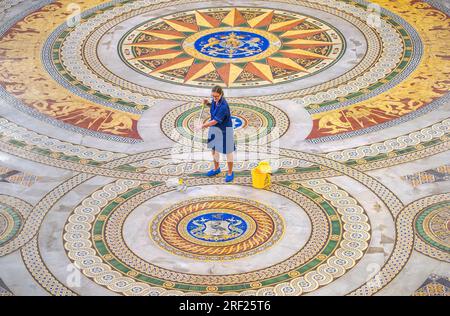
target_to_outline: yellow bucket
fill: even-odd
[[[262,189],[270,185],[271,179],[271,174],[272,170],[270,166],[269,162],[264,161],[259,163],[257,167],[253,168],[251,171],[252,179],[252,183],[253,187],[258,189]]]

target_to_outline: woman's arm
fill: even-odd
[[[216,120],[212,120],[208,122],[203,124],[202,127],[202,128],[206,128],[216,125],[218,122]]]

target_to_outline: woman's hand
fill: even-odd
[[[196,131],[200,131],[204,129],[205,127],[203,126],[205,125],[200,122],[199,122],[195,125],[194,130]]]
[[[210,103],[208,99],[204,99],[203,101],[203,105],[210,106]]]

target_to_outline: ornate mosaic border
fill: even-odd
[[[175,290],[188,291],[213,292],[242,291],[252,288],[251,284],[227,286],[213,286],[221,283],[217,279],[207,283],[206,278],[216,278],[212,276],[199,276],[198,284],[194,286],[178,284],[181,276],[175,277],[173,271],[169,274],[163,272],[162,268],[151,268],[149,263],[148,271],[162,271],[157,273],[168,279],[164,283],[153,277],[142,275],[141,267],[143,263],[139,265],[139,258],[129,259],[119,259],[129,252],[124,244],[115,250],[111,251],[111,243],[95,236],[105,231],[109,236],[115,235],[112,231],[108,232],[107,222],[109,216],[116,216],[120,218],[126,218],[125,214],[131,212],[133,208],[130,204],[120,204],[127,203],[126,199],[137,197],[142,189],[153,190],[151,185],[135,183],[129,190],[124,186],[124,182],[119,180],[120,186],[115,189],[111,184],[107,190],[94,193],[95,198],[86,200],[69,219],[66,229],[65,239],[69,257],[73,259],[88,276],[95,278],[96,282],[104,285],[106,280],[110,290],[118,291],[120,286],[126,295],[133,293],[132,283],[129,277],[142,282],[149,282],[154,286],[164,286]],[[298,190],[294,195],[299,193],[318,204],[330,218],[331,239],[327,243],[332,243],[334,247],[324,246],[316,259],[292,272],[284,277],[277,277],[260,282],[263,288],[259,291],[267,291],[266,286],[282,281],[286,281],[286,277],[300,276],[296,281],[305,292],[313,290],[319,286],[331,282],[330,275],[340,276],[355,263],[349,259],[357,256],[353,260],[361,258],[363,254],[358,249],[367,249],[368,232],[369,226],[364,227],[363,223],[369,219],[361,213],[362,208],[342,190],[336,190],[337,186],[328,184],[323,181],[312,181],[305,184],[312,186],[317,193],[313,193],[300,185],[293,185],[294,190]],[[87,227],[82,222],[91,218],[86,212],[95,216],[98,220],[92,224],[93,244],[107,265],[114,267],[114,271],[119,271],[124,275],[116,280],[114,272],[107,269],[105,265],[96,264],[97,260],[90,257],[84,259],[82,253],[88,255],[90,251],[84,250],[83,246],[92,243],[78,239],[85,234],[76,231],[75,227]],[[340,215],[345,223],[353,223],[358,225],[344,225],[343,230],[348,230],[356,229],[357,233],[345,233],[342,242],[332,236],[341,235],[340,220]],[[294,288],[287,284],[281,292],[285,295],[298,294],[303,291],[297,292],[298,285]],[[134,289],[134,295],[138,290],[147,292],[151,289],[144,290],[144,284],[138,283]],[[101,195],[108,200],[113,199],[110,204],[103,202],[96,202]],[[307,271],[321,263],[319,270],[311,274]],[[98,209],[98,205],[108,213],[103,214],[102,210],[95,211],[93,207]],[[333,252],[337,251],[335,259],[328,258]],[[155,187],[157,194],[166,192]],[[323,274],[319,271],[326,268],[327,273]],[[343,250],[335,249],[339,243]],[[217,276],[221,280],[229,276]],[[331,205],[326,199],[334,200]],[[120,225],[115,229],[121,232]],[[117,214],[125,211],[124,216]],[[129,264],[136,265],[130,269]],[[153,291],[161,292],[153,287]],[[142,203],[143,199],[137,199]],[[235,279],[230,276],[230,280]],[[202,285],[206,283],[211,285]]]
[[[157,214],[149,225],[149,235],[160,248],[179,256],[205,261],[221,261],[238,259],[264,251],[273,246],[282,238],[285,228],[285,223],[277,211],[264,204],[255,201],[242,198],[222,196],[207,196],[209,197],[192,199],[177,203]],[[216,209],[242,218],[248,228],[242,235],[228,241],[224,240],[216,242],[204,241],[194,237],[182,228],[187,226],[188,222],[192,217],[207,214],[209,209]]]
[[[432,204],[447,200],[450,198],[450,194],[448,193],[447,193],[425,197],[411,203],[402,209],[396,218],[396,239],[393,251],[385,264],[378,273],[362,286],[347,295],[372,295],[376,293],[392,281],[406,264],[413,250],[414,246],[415,236],[413,227],[415,218],[418,212],[422,210],[423,206]]]
[[[374,179],[363,174],[352,168],[348,168],[338,163],[320,156],[303,153],[298,153],[292,152],[291,156],[329,166],[334,170],[338,170],[343,173],[349,175],[357,181],[362,183],[376,194],[381,200],[385,202],[388,209],[396,216],[403,207],[400,201],[381,184]],[[58,186],[55,192],[51,192],[35,207],[36,213],[41,219],[43,218],[39,210],[50,210],[52,204],[47,204],[54,199],[56,191],[58,196],[66,195],[65,190],[61,191]],[[36,278],[41,278],[50,272],[38,261],[31,259],[33,262],[30,273]],[[394,270],[397,271],[394,275],[388,275],[383,281],[381,285],[372,291],[372,294],[380,290],[386,284],[390,282],[397,272],[401,270],[406,261],[399,265],[395,264]],[[67,184],[62,184],[63,188],[68,185],[72,187],[76,186],[93,176],[85,178],[87,175],[81,174],[70,180]],[[192,185],[203,185],[218,182],[210,179],[196,179]],[[235,183],[249,183],[250,179],[247,177],[238,177]],[[36,254],[23,252],[24,259],[29,261],[31,255],[40,257]],[[397,260],[395,255],[390,257],[387,265],[391,265],[393,261]],[[38,227],[41,220],[38,219],[32,222]],[[402,251],[403,244],[396,246]],[[58,286],[65,287],[60,282]],[[283,294],[283,292],[278,291],[277,294]],[[364,287],[370,286],[367,283]],[[53,277],[53,283],[55,281]],[[42,284],[46,284],[44,281]]]
[[[151,176],[164,175],[168,172],[176,172],[180,165],[170,163],[174,166],[166,166],[151,168],[132,165],[160,156],[170,157],[172,149],[168,148],[130,155],[107,152],[59,141],[30,131],[6,120],[0,119],[0,149],[4,152],[33,161],[64,169],[101,175],[142,180],[152,180]],[[324,154],[328,158],[339,161],[363,171],[385,168],[390,166],[415,160],[446,151],[449,147],[449,130],[450,120],[447,119],[420,130],[375,144]],[[291,177],[298,173],[307,176],[308,172],[312,177],[334,176],[339,174],[325,167],[303,163],[297,167],[289,168],[287,164],[285,168],[279,169],[277,175],[285,175]],[[193,164],[189,163],[186,170],[192,170],[192,176],[197,176],[195,172],[207,170],[210,166],[203,163]],[[108,161],[98,162],[101,158],[113,161],[112,168],[105,165]],[[94,153],[94,157],[98,151],[97,160],[85,159]],[[258,152],[261,148],[255,147],[242,149]],[[35,135],[32,141],[20,135]],[[242,169],[254,167],[251,163],[242,165]],[[293,159],[288,155],[282,154],[282,158]],[[242,171],[242,175],[247,175],[249,171]],[[9,133],[10,129],[21,131]],[[72,153],[80,153],[76,156],[67,154]]]
[[[6,231],[0,237],[0,256],[4,256],[16,250],[21,247],[16,245],[16,242],[21,240],[25,234],[24,226],[27,221],[32,208],[30,204],[18,198],[7,195],[0,195],[0,214],[2,214],[9,223],[7,224]]]
[[[285,98],[291,98],[294,96],[290,95],[283,95],[281,96],[277,94],[275,95],[268,96],[262,97],[256,97],[258,96],[253,97],[253,99],[257,99],[261,101],[268,100],[277,100]],[[192,97],[186,96],[178,97],[177,95],[169,94],[166,93],[166,97],[172,99],[179,99],[186,100],[186,98],[191,99],[192,99]],[[305,3],[302,5],[307,5],[309,6],[316,7],[319,5],[316,3]],[[164,98],[164,93],[160,92],[155,96],[159,98]],[[393,58],[394,60],[396,59],[391,56],[386,60],[387,63],[392,62]],[[342,9],[347,9],[353,12],[351,13],[355,15],[355,10],[352,11],[351,9],[343,7],[339,7]],[[330,9],[329,8],[330,12],[335,12],[335,10]],[[128,86],[132,83],[126,83],[125,86]],[[382,23],[386,23],[386,21],[382,19]],[[370,27],[367,31],[367,32],[371,32],[371,31]],[[85,69],[84,73],[89,70]],[[100,75],[101,78],[105,77],[102,75]],[[328,86],[331,84],[327,83],[326,85]],[[143,90],[141,89],[137,89],[137,91]],[[325,4],[330,6],[330,3]],[[391,28],[393,29],[395,33],[395,28]],[[97,65],[100,62],[96,62]],[[96,77],[99,77],[98,73]],[[193,98],[196,100],[197,102],[197,98]],[[362,17],[361,12],[359,12]],[[392,40],[390,39],[391,44]],[[390,38],[389,34],[388,38]],[[390,47],[392,46],[388,46],[386,47]],[[91,13],[94,11],[90,12]],[[365,19],[365,14],[364,17]]]
[[[310,73],[300,75],[296,74],[291,74],[287,77],[296,77],[296,79],[285,79],[281,81],[269,84],[248,85],[244,83],[241,85],[233,86],[233,89],[246,89],[254,87],[258,87],[273,86],[279,84],[289,83],[299,79],[297,77],[306,78],[323,71],[329,68],[339,61],[346,49],[346,44],[343,36],[339,30],[335,29],[332,25],[321,19],[305,14],[300,15],[291,11],[278,9],[273,9],[276,14],[280,13],[285,16],[290,13],[294,17],[308,17],[307,23],[317,26],[317,22],[321,25],[327,27],[327,31],[323,33],[329,42],[333,34],[341,42],[328,46],[326,55],[340,46],[339,53],[332,52],[333,59],[326,62],[320,69]],[[141,61],[135,63],[125,57],[125,52],[124,43],[129,41],[126,39],[132,34],[136,34],[138,28],[154,25],[156,20],[162,19],[163,20],[169,19],[169,17],[178,18],[185,13],[195,11],[189,10],[176,12],[168,16],[158,17],[139,24],[125,34],[119,42],[118,53],[122,61],[134,70],[146,76],[149,76],[148,72],[145,72],[143,67],[148,67]],[[205,55],[193,50],[190,45],[186,45],[187,41],[197,40],[205,32],[209,33],[220,27],[212,27],[204,30],[205,25],[202,25],[198,32],[185,37],[182,47],[187,54],[200,60],[204,60]],[[244,30],[267,37],[270,43],[281,40],[275,34],[265,30],[260,27],[239,27],[239,29]],[[239,6],[233,7],[239,11],[246,10],[254,10],[259,13],[263,13],[268,9],[257,7]],[[209,8],[195,9],[209,15],[210,10],[226,10],[231,7],[207,7]],[[239,63],[264,59],[262,55],[257,55],[238,60]],[[262,54],[266,57],[270,57],[270,52],[274,52],[278,48],[269,46],[268,50]],[[158,80],[170,83],[174,83],[163,76],[158,76]],[[214,62],[226,62],[221,58],[211,58],[210,60]],[[321,61],[316,61],[309,69],[321,64]],[[132,47],[133,56],[136,56],[136,48]],[[136,43],[138,35],[131,42]],[[206,87],[199,83],[198,87]],[[264,11],[256,11],[261,9]]]
[[[2,246],[14,237],[18,233],[21,228],[23,219],[21,218],[20,214],[16,213],[13,209],[4,204],[0,204],[0,217],[2,220],[2,226],[0,232],[0,246]]]

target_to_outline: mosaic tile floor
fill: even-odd
[[[0,295],[327,295],[447,295],[450,273],[450,97],[450,7],[445,0],[326,0],[278,1],[126,0],[104,1],[0,0]],[[236,179],[226,185],[223,173],[213,179],[203,176],[212,166],[204,135],[195,129],[197,122],[209,120],[205,110],[201,118],[201,101],[209,96],[212,85],[221,85],[229,102],[238,149],[235,160]],[[270,161],[273,171],[270,185],[261,191],[252,187],[251,171],[262,160]],[[185,176],[186,191],[171,185],[171,179]]]

